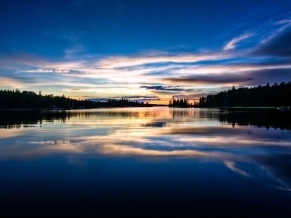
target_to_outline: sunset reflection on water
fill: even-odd
[[[239,208],[241,204],[245,206],[249,206],[248,198],[259,199],[253,212],[262,213],[262,209],[267,205],[277,203],[266,211],[274,213],[290,211],[285,202],[291,199],[291,176],[289,170],[291,166],[291,137],[290,130],[283,128],[275,129],[271,126],[259,126],[250,119],[248,125],[241,125],[234,120],[230,122],[225,122],[229,117],[222,117],[228,112],[217,109],[182,109],[163,107],[153,107],[151,108],[129,108],[85,110],[65,112],[52,112],[56,114],[42,114],[36,119],[15,121],[12,115],[7,116],[7,121],[1,120],[0,141],[1,190],[8,199],[19,196],[12,189],[23,183],[30,185],[38,183],[27,195],[32,203],[36,200],[33,196],[47,185],[54,193],[57,186],[61,189],[67,184],[69,178],[73,187],[80,191],[80,185],[88,184],[94,192],[89,195],[85,186],[81,188],[87,194],[77,191],[76,195],[83,198],[85,202],[92,200],[97,204],[103,204],[102,208],[108,208],[111,201],[115,201],[119,192],[124,193],[123,198],[128,202],[136,201],[147,205],[154,212],[161,213],[168,209],[174,212],[185,211],[190,213],[189,204],[194,203],[200,206],[199,213],[204,213],[202,208],[206,207],[207,199],[211,198],[230,204],[235,208]],[[152,185],[155,177],[161,180],[156,182],[157,186],[163,181],[169,183],[167,187],[161,188],[168,193],[168,198],[163,198]],[[148,199],[150,194],[165,202],[160,210],[144,199]],[[131,189],[132,184],[128,179],[129,174],[131,179],[139,182],[141,186],[137,190],[136,194],[124,194]],[[179,198],[185,205],[179,203],[179,208],[171,208],[172,203],[168,200],[173,198]],[[221,210],[217,205],[209,204],[213,211],[204,212],[208,215]],[[63,199],[62,204],[67,202],[67,192],[62,191],[58,194]],[[115,209],[125,212],[129,210],[128,206]],[[212,190],[212,186],[225,191],[217,193]],[[279,197],[285,201],[279,203],[275,200]],[[236,197],[230,201],[228,197],[230,194]],[[206,196],[204,200],[197,202],[199,195],[202,199]],[[111,183],[113,177],[118,183]],[[46,206],[41,205],[42,210],[46,210]],[[107,194],[109,198],[104,198],[103,194]],[[198,192],[195,198],[191,195]],[[52,182],[47,184],[47,178]],[[3,197],[0,202],[5,202]],[[6,202],[8,209],[10,204]],[[97,192],[102,194],[98,197]],[[44,197],[44,202],[48,200]],[[268,196],[268,200],[263,199]],[[47,173],[43,174],[44,169]]]

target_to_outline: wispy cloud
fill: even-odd
[[[290,57],[291,55],[291,39],[290,41],[291,35],[291,26],[283,31],[281,31],[275,35],[272,36],[265,40],[256,47],[251,53],[252,55],[263,56],[268,56],[272,57],[276,56],[281,57]]]
[[[70,71],[66,69],[47,69],[49,68],[44,69],[38,68],[40,69],[30,70],[23,70],[18,72],[36,73],[56,73],[58,74],[67,73]]]
[[[194,91],[194,89],[189,89],[183,88],[179,86],[142,86],[139,88],[143,88],[151,90],[157,90],[170,91],[174,92],[189,91]]]
[[[140,96],[136,95],[138,96],[122,96],[122,98],[134,100],[143,101],[159,100],[161,99],[157,96],[149,95],[151,96]]]
[[[161,99],[157,96],[146,96],[136,95],[134,96],[125,96],[119,97],[121,96],[115,97],[111,97],[114,99],[115,99],[119,100],[123,98],[124,99],[128,99],[132,101],[144,102],[151,101],[157,101]],[[95,101],[106,101],[110,98],[89,98],[90,100]]]
[[[194,75],[196,76],[180,77],[173,78],[169,78],[163,79],[166,81],[170,83],[179,84],[197,84],[195,85],[202,84],[212,84],[210,85],[217,84],[221,85],[224,84],[229,84],[231,85],[240,83],[241,84],[248,81],[253,80],[253,78],[242,78],[241,76],[237,75],[238,76],[232,75],[206,75],[208,76],[202,75]]]
[[[236,37],[226,44],[223,49],[225,51],[235,49],[237,47],[238,43],[252,36],[254,34],[250,33],[245,33],[247,34],[244,34],[240,36]]]
[[[117,57],[112,57],[101,60],[98,64],[101,68],[114,68],[127,67],[147,64],[160,63],[170,63],[168,62],[176,63],[194,63],[199,61],[212,60],[216,60],[225,59],[230,57],[230,55],[225,53],[220,53],[198,54],[182,54],[178,55],[174,53],[175,54],[171,54],[165,55],[166,54],[159,55],[161,54],[156,54],[138,55],[130,57],[123,56]]]
[[[0,76],[0,87],[15,88],[21,88],[26,85],[25,84],[25,83],[19,80],[13,78],[5,77]]]

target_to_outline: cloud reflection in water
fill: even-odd
[[[79,156],[95,156],[121,157],[166,158],[190,158],[194,161],[202,163],[215,162],[223,165],[238,175],[251,178],[257,175],[245,166],[250,164],[255,168],[263,170],[268,178],[272,180],[281,181],[276,183],[279,188],[290,190],[289,182],[291,175],[280,173],[282,169],[290,167],[290,161],[281,167],[274,155],[284,155],[289,158],[291,136],[290,132],[283,130],[266,129],[248,125],[238,125],[234,126],[220,121],[218,115],[223,112],[218,110],[196,109],[145,108],[125,108],[121,109],[104,109],[81,112],[77,111],[60,119],[54,120],[37,120],[32,122],[35,124],[41,122],[41,128],[0,129],[0,160],[12,160],[17,159],[26,160],[60,154],[70,159],[72,154]]]

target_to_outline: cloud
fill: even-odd
[[[17,70],[24,67],[25,66],[40,66],[45,65],[49,62],[43,58],[41,58],[35,55],[19,52],[15,52],[17,53],[7,53],[9,54],[0,53],[0,68],[8,69],[12,69]]]
[[[123,98],[124,99],[128,99],[132,101],[145,102],[147,101],[160,100],[160,98],[156,96],[124,96],[120,97],[113,97],[110,99],[115,99],[119,100]],[[109,98],[88,98],[89,100],[94,101],[108,101]]]
[[[101,60],[98,64],[100,68],[117,68],[135,66],[148,64],[159,63],[194,63],[199,61],[208,60],[216,60],[225,59],[229,57],[230,56],[229,54],[221,53],[210,53],[208,54],[166,54],[168,55],[162,54],[149,54],[145,55],[125,56],[120,56],[112,57]]]
[[[268,83],[272,84],[276,83],[287,82],[291,80],[291,68],[285,68],[287,69],[281,68],[275,68],[273,69],[265,69],[250,71],[247,72],[247,74],[254,77],[255,79],[250,81],[249,80],[247,85],[250,86],[265,85]]]
[[[84,67],[84,63],[85,62],[76,60],[56,61],[49,60],[45,58],[30,54],[18,52],[10,54],[0,54],[0,68],[14,70],[20,72],[38,73],[42,72],[47,73],[62,73],[67,72],[72,69],[83,69]]]
[[[251,53],[251,55],[266,56],[272,56],[287,57],[291,57],[291,28],[288,28],[288,29],[273,36],[264,41],[255,48]]]
[[[155,90],[170,91],[174,92],[189,91],[194,91],[194,89],[189,89],[183,88],[179,86],[142,86],[139,88],[143,88],[151,90]]]
[[[20,71],[19,72],[36,73],[58,73],[56,74],[68,73],[69,71],[70,70],[58,69],[43,69],[39,68],[39,69],[32,70],[28,70]]]
[[[254,34],[249,33],[245,33],[247,34],[244,34],[240,36],[233,39],[225,45],[223,49],[224,51],[229,50],[235,49],[236,48],[238,43],[248,38]]]
[[[4,77],[0,76],[0,88],[1,86],[15,88],[20,88],[24,86],[25,84],[25,83],[21,81],[14,78]]]
[[[85,51],[84,47],[80,45],[75,45],[74,47],[70,48],[64,50],[65,54],[65,58],[68,59],[77,59],[78,56]]]
[[[161,99],[157,96],[123,96],[123,98],[133,100],[145,101],[154,100],[159,100]]]
[[[0,58],[0,63],[9,65],[8,69],[15,69],[14,73],[2,77],[14,79],[14,87],[23,87],[48,86],[62,86],[59,90],[67,92],[84,93],[92,98],[107,98],[127,96],[148,96],[154,93],[158,97],[150,99],[142,97],[134,99],[140,101],[163,101],[173,94],[186,96],[185,92],[196,94],[196,89],[203,89],[205,94],[209,92],[203,88],[213,86],[220,89],[221,86],[238,86],[242,85],[247,86],[251,84],[265,83],[266,79],[262,79],[256,76],[257,74],[261,76],[263,71],[269,72],[270,70],[291,69],[291,66],[287,60],[281,61],[276,60],[271,63],[266,61],[249,63],[249,59],[244,58],[238,59],[233,59],[238,54],[228,52],[218,55],[214,53],[203,54],[203,58],[198,54],[175,54],[154,52],[154,53],[123,56],[124,60],[129,62],[122,63],[122,68],[119,63],[110,65],[109,63],[119,57],[114,56],[104,57],[80,55],[76,60],[76,57],[62,59],[55,61],[45,59],[31,55],[20,53],[8,56],[3,59]],[[192,61],[191,57],[199,57],[199,61],[207,56],[212,59],[195,62],[187,62]],[[285,80],[284,75],[288,75],[287,71],[281,74],[280,79]],[[194,89],[189,85],[200,85]],[[175,63],[170,61],[183,61]],[[78,90],[70,89],[72,88],[79,88]],[[103,65],[107,62],[109,65]],[[215,59],[219,57],[223,59]],[[177,84],[178,86],[170,85]]]
[[[187,84],[216,84],[220,85],[222,84],[226,84],[243,83],[254,79],[252,78],[243,78],[242,76],[230,74],[231,75],[227,75],[223,74],[225,75],[199,75],[184,77],[178,77],[168,78],[164,79],[164,81],[176,84],[182,84],[180,83]]]
[[[291,20],[289,19],[283,19],[285,20],[280,20],[275,23],[277,24],[290,24],[291,22]]]
[[[173,71],[171,75],[167,75],[159,78],[159,82],[163,83],[172,84],[176,84],[181,86],[185,86],[190,84],[194,84],[199,85],[199,88],[207,87],[210,85],[222,86],[229,85],[243,85],[245,86],[261,84],[265,84],[265,80],[261,80],[261,77],[268,76],[270,76],[277,81],[276,76],[283,81],[289,80],[288,75],[291,70],[291,66],[290,61],[286,60],[277,60],[275,59],[273,60],[264,61],[260,62],[248,63],[248,60],[243,60],[234,62],[226,63],[216,63],[211,65],[207,64],[203,64],[194,66],[187,66],[183,69],[178,69]]]

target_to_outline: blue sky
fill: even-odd
[[[208,0],[200,1],[143,0],[138,1],[128,0],[108,0],[98,1],[88,0],[60,1],[15,1],[1,2],[0,13],[0,89],[14,89],[40,91],[44,94],[63,95],[78,98],[117,98],[124,97],[162,103],[168,102],[173,95],[179,97],[195,98],[227,89],[233,86],[253,86],[291,81],[291,1],[252,0],[236,1],[230,0],[212,1]]]

